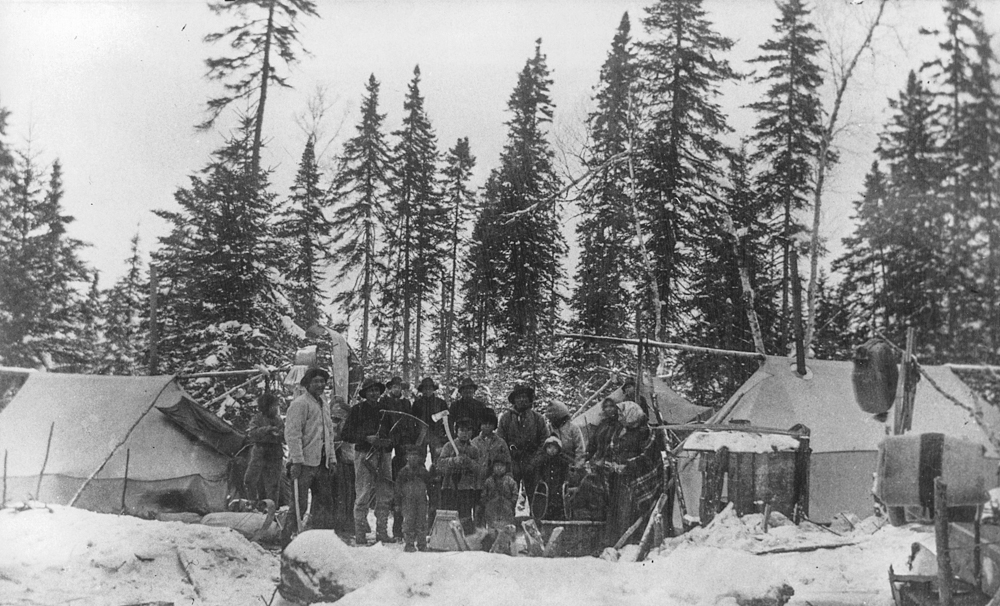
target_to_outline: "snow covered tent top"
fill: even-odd
[[[808,373],[804,379],[796,375],[791,360],[783,357],[768,357],[759,370],[739,388],[713,420],[720,423],[744,419],[754,426],[786,430],[797,424],[803,424],[811,430],[811,448],[809,513],[812,520],[828,521],[839,512],[848,511],[864,517],[871,513],[873,506],[871,491],[879,444],[886,434],[886,425],[862,410],[855,401],[852,386],[853,363],[839,361],[807,360]],[[984,445],[992,467],[986,477],[996,478],[996,458],[1000,456],[970,414],[945,398],[922,378],[917,384],[911,433],[935,432]],[[972,409],[981,411],[987,426],[1000,429],[1000,412],[985,404],[946,366],[923,366],[925,370],[942,389]]]
[[[99,512],[120,513],[124,488],[127,511],[142,515],[165,511],[187,511],[206,512],[224,509],[227,490],[227,468],[230,458],[176,425],[158,409],[174,407],[186,395],[173,376],[116,376],[32,373],[0,414],[0,449],[7,452],[7,500],[32,498],[67,505],[89,477],[97,472],[76,501],[76,506]],[[50,426],[52,430],[51,446],[47,462],[45,457]],[[40,491],[36,486],[44,464],[44,471]]]

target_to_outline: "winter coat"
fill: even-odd
[[[321,462],[321,454],[325,449],[327,467],[335,466],[337,459],[334,444],[334,428],[328,404],[319,401],[306,391],[291,402],[286,416],[284,433],[289,452],[290,462],[310,466],[319,466]]]
[[[394,485],[396,499],[401,504],[411,499],[420,500],[426,500],[428,495],[428,491],[427,487],[430,482],[430,472],[425,469],[422,465],[412,469],[408,464],[402,468],[399,472]]]
[[[267,416],[262,413],[257,413],[251,420],[247,434],[249,439],[253,445],[252,456],[260,457],[264,460],[279,460],[283,459],[284,427],[284,422],[279,416],[271,417]]]
[[[482,482],[492,474],[493,461],[501,460],[507,463],[509,468],[511,461],[510,451],[505,441],[494,432],[486,436],[481,434],[472,439],[471,443],[479,449],[483,458],[483,475],[480,484],[480,489],[482,486]]]
[[[392,424],[391,415],[383,415],[381,408],[378,404],[363,400],[350,409],[342,429],[342,436],[345,442],[354,443],[356,451],[368,452],[373,450],[380,453],[387,453],[391,451],[392,447],[389,437]],[[370,444],[366,438],[372,435],[376,435],[386,442],[377,446]]]
[[[611,419],[605,418],[599,424],[588,442],[587,447],[586,456],[588,460],[601,461],[606,460],[609,456],[612,437],[622,428],[617,418]]]
[[[550,434],[548,423],[540,413],[530,409],[521,414],[513,410],[507,410],[500,417],[496,434],[505,441],[510,448],[512,461],[519,463],[527,463]]]
[[[483,506],[485,521],[488,527],[498,529],[514,522],[515,512],[518,495],[518,486],[509,473],[498,479],[491,474],[484,483],[481,499]]]
[[[570,421],[569,417],[565,417],[557,428],[553,422],[552,436],[553,435],[559,438],[562,444],[562,454],[572,466],[579,467],[583,465],[585,457],[585,453],[582,432],[580,427]]]
[[[426,438],[434,453],[443,446],[447,440],[443,423],[442,421],[433,421],[432,416],[437,413],[448,409],[448,405],[442,398],[435,396],[429,398],[422,395],[416,398],[412,406],[411,413],[416,417],[425,422],[428,426],[428,430]]]
[[[561,486],[567,481],[569,469],[569,461],[563,455],[562,451],[554,455],[550,455],[543,450],[534,457],[529,465],[529,469],[534,473],[534,476],[537,481],[545,481],[551,494],[561,493]]]
[[[459,490],[473,490],[478,488],[484,462],[482,454],[476,446],[470,442],[463,442],[457,439],[455,443],[458,447],[458,453],[456,453],[451,443],[445,443],[437,463],[438,470],[444,474],[444,485],[445,489],[455,488]]]
[[[474,398],[461,398],[454,401],[449,408],[449,421],[452,434],[455,435],[455,425],[456,421],[462,418],[468,418],[472,420],[473,424],[473,432],[478,433],[487,408],[485,404],[479,400]]]
[[[396,456],[402,456],[404,447],[409,444],[415,444],[419,438],[421,426],[418,422],[409,417],[398,415],[388,415],[391,430],[389,436],[396,451]],[[379,399],[379,407],[383,410],[389,410],[408,414],[412,414],[412,406],[408,399],[404,397],[396,398],[388,394]]]

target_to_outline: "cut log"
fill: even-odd
[[[534,520],[533,519],[522,522],[522,527],[524,531],[528,549],[528,554],[534,557],[538,557],[544,555],[544,540]]]
[[[516,532],[516,527],[512,524],[508,524],[504,528],[500,529],[496,538],[490,549],[490,553],[500,553],[508,555],[512,555],[512,546]]]
[[[649,519],[640,542],[639,551],[637,555],[636,561],[642,561],[651,549],[653,537],[653,531],[655,524],[655,520],[658,514],[660,514],[667,501],[667,496],[664,492],[657,500],[650,513]]]
[[[548,558],[560,557],[564,551],[562,541],[562,536],[566,528],[560,526],[553,529],[546,544],[543,555]]]
[[[639,517],[625,532],[618,540],[613,547],[616,550],[620,550],[639,527],[642,524],[644,517]]]
[[[457,520],[451,520],[448,525],[458,547],[458,551],[468,551],[470,550],[461,522]]]

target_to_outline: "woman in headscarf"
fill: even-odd
[[[660,452],[649,452],[651,437],[645,414],[636,402],[627,401],[620,404],[620,425],[611,437],[609,446],[606,466],[608,470],[609,504],[606,529],[606,537],[608,545],[613,545],[644,511],[638,506],[640,501],[647,501],[647,495],[637,493],[640,489],[636,482],[639,477],[650,472],[651,465],[656,465],[653,456],[660,458]],[[659,465],[662,488],[662,459]]]

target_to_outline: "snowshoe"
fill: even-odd
[[[543,481],[539,481],[536,485],[533,497],[530,502],[532,515],[536,519],[541,519],[545,517],[548,509],[550,492],[547,483]]]

